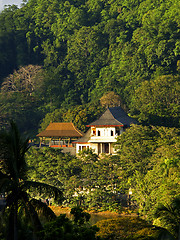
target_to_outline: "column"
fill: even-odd
[[[101,153],[103,153],[103,145],[104,144],[100,143],[101,149]]]

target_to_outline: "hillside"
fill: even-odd
[[[174,127],[179,127],[179,109],[178,104],[179,100],[180,43],[180,0],[166,0],[162,1],[150,0],[72,0],[68,1],[62,0],[29,0],[27,4],[19,9],[15,6],[7,7],[0,15],[0,80],[1,84],[0,101],[0,121],[2,126],[11,118],[15,119],[22,131],[35,134],[41,123],[41,127],[46,126],[49,121],[73,121],[81,130],[85,130],[84,126],[97,116],[102,110],[98,100],[105,94],[111,91],[120,96],[122,106],[129,114],[134,115],[141,123]]]

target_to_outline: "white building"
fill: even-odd
[[[86,126],[90,127],[90,128],[83,137],[76,141],[76,155],[81,150],[90,148],[93,149],[96,154],[106,153],[109,154],[114,154],[115,152],[112,144],[116,142],[116,137],[123,133],[128,126],[129,128],[132,123],[137,124],[136,120],[128,116],[125,112],[121,107],[111,107],[113,108],[108,108],[102,116],[97,120]]]

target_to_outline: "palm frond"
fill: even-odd
[[[11,121],[9,131],[4,131],[0,133],[0,141],[1,145],[0,156],[1,164],[6,172],[8,174],[15,179],[21,178],[22,179],[25,177],[26,173],[26,169],[25,154],[28,149],[29,149],[28,138],[24,139],[20,136],[18,129],[15,123]]]
[[[27,194],[27,190],[32,189],[43,191],[51,197],[53,197],[60,202],[62,201],[62,191],[55,187],[47,184],[41,183],[36,182],[26,181],[27,177],[27,167],[25,159],[25,154],[29,148],[29,140],[27,137],[26,139],[22,138],[15,123],[11,122],[9,131],[0,132],[0,142],[1,146],[0,153],[0,191],[7,193],[6,200],[6,204],[4,208],[2,213],[7,216],[8,212],[9,226],[9,233],[15,231],[12,229],[16,229],[15,234],[9,234],[9,240],[13,237],[17,239],[17,216],[20,220],[20,215],[18,215],[18,209],[22,209],[25,218],[32,228],[37,232],[43,229],[36,210],[37,206],[42,207],[43,205],[43,214],[47,215],[52,218],[56,215],[46,206],[42,203],[39,203],[35,200],[30,200],[29,194]]]
[[[31,202],[32,201],[27,201],[26,204],[28,208],[28,212],[30,216],[31,221],[33,225],[33,230],[34,228],[35,232],[41,231],[42,229],[42,225],[40,221],[36,210],[35,209],[35,208]]]
[[[155,217],[159,219],[161,223],[161,225],[169,231],[175,238],[179,235],[180,217],[180,199],[178,198],[176,198],[171,201],[171,204],[165,206],[161,204],[156,210],[155,213]]]
[[[164,211],[165,212],[171,214],[172,214],[172,210],[170,205],[164,206],[166,205],[160,204],[157,208],[155,212],[155,217],[160,217]]]
[[[161,229],[161,230],[158,236],[157,240],[175,240],[175,239],[172,234],[165,229]]]
[[[39,214],[45,217],[46,219],[51,220],[55,219],[56,217],[55,213],[51,210],[51,208],[47,206],[48,205],[40,200],[34,199],[33,197],[30,202]]]
[[[28,189],[33,189],[33,188],[37,190],[39,190],[40,193],[44,192],[51,197],[52,197],[57,201],[60,203],[63,201],[63,195],[62,191],[58,188],[54,186],[47,184],[39,182],[31,181],[24,181],[24,185],[23,188]]]

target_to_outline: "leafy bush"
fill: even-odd
[[[77,221],[72,221],[70,220],[64,215],[63,214],[56,218],[55,220],[45,224],[44,229],[40,232],[39,233],[39,239],[42,240],[67,240],[71,239],[76,240],[85,240],[83,239],[89,240],[93,240],[97,239],[96,235],[95,235],[98,230],[98,226],[87,226],[84,221],[83,217],[84,215],[83,211],[80,211],[80,208],[76,209],[74,209],[73,212],[75,215],[75,220]],[[79,214],[76,213],[78,212]]]

